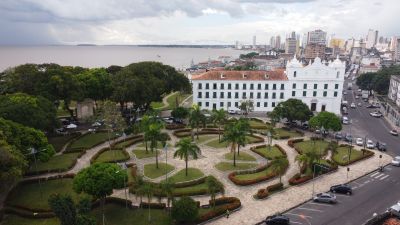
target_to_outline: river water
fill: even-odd
[[[7,68],[26,63],[56,63],[62,65],[90,67],[107,67],[111,65],[117,65],[124,66],[134,62],[145,61],[158,61],[176,68],[180,69],[189,67],[192,60],[196,63],[207,61],[209,59],[218,59],[219,56],[229,56],[235,58],[245,51],[236,50],[229,48],[191,48],[169,47],[150,47],[128,46],[0,46],[0,72]]]

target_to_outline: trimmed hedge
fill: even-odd
[[[263,166],[262,166],[254,170],[239,171],[235,171],[229,174],[228,177],[234,184],[241,186],[245,186],[254,184],[268,180],[273,178],[277,175],[274,173],[267,175],[254,179],[248,180],[240,180],[236,178],[236,175],[243,174],[249,174],[256,173],[260,172],[269,168],[270,164],[267,165]]]
[[[378,215],[372,218],[365,223],[363,224],[366,225],[381,225],[388,219],[392,217],[393,217],[391,213],[389,212],[385,212],[383,213]]]
[[[186,125],[182,124],[167,124],[166,127],[167,130],[174,130],[181,129],[186,127]]]
[[[82,148],[72,148],[70,147],[72,144],[73,143],[79,139],[84,137],[85,136],[92,134],[91,132],[87,132],[87,133],[81,135],[76,138],[72,139],[74,140],[69,141],[65,149],[65,152],[78,152],[93,148],[102,144],[106,142],[101,142],[92,146],[91,146],[88,148],[80,147]],[[96,131],[96,133],[105,133],[108,131],[102,130],[98,130],[100,131]],[[110,141],[111,140],[117,139],[119,137],[111,137]]]
[[[5,206],[3,209],[4,213],[9,214],[13,214],[21,217],[28,218],[32,218],[36,219],[40,218],[44,219],[45,218],[50,218],[55,217],[55,216],[54,212],[49,211],[47,212],[31,211],[30,209],[26,209],[19,207],[11,207]]]
[[[287,143],[290,147],[295,148],[294,145],[294,144],[299,142],[303,142],[305,140],[302,138],[298,138],[300,139],[292,139],[288,140],[288,143]]]
[[[125,157],[124,159],[116,160],[109,161],[108,163],[114,163],[123,162],[129,160],[130,157],[128,152],[125,150],[121,148],[113,148],[111,147],[111,151],[122,151]],[[108,147],[107,147],[100,150],[96,153],[93,156],[90,160],[90,163],[93,164],[98,157],[103,153],[110,150]]]
[[[189,128],[176,130],[172,134],[179,138],[190,137],[191,135],[192,129]],[[199,136],[200,135],[217,134],[222,134],[223,132],[223,130],[222,129],[219,133],[218,129],[203,128],[203,129],[198,132]],[[197,132],[194,132],[194,135],[198,135],[197,134]]]
[[[278,183],[268,186],[266,187],[268,188],[259,189],[255,195],[253,197],[256,199],[262,199],[266,198],[271,194],[278,191],[283,189],[284,186],[283,183]]]
[[[269,146],[264,144],[262,145],[255,146],[250,148],[251,151],[261,156],[261,157],[265,157],[263,155],[259,153],[256,149],[261,148],[265,148],[263,147],[267,148]],[[287,157],[287,153],[286,152],[282,147],[277,144],[273,145],[286,157]]]
[[[112,148],[121,143],[126,142],[127,142],[126,147],[128,147],[135,144],[140,142],[143,141],[143,135],[136,135],[131,137],[130,137],[120,140],[119,140],[111,145]]]
[[[227,210],[232,211],[233,211],[241,207],[241,203],[239,199],[235,197],[220,197],[222,198],[217,198],[215,201],[216,208],[204,214],[199,216],[196,221],[197,223],[201,223],[225,214]],[[214,201],[210,200],[209,202],[210,206],[213,205]]]
[[[119,205],[125,207],[127,201],[128,209],[129,208],[134,208],[131,200],[127,200],[119,198],[113,197],[106,197],[105,200],[105,204],[111,203]],[[91,208],[93,209],[97,208],[101,206],[101,201],[102,200],[98,199],[94,201],[93,200]]]
[[[142,208],[148,209],[150,206],[150,209],[164,209],[166,208],[166,204],[164,203],[153,203],[141,202],[140,205],[141,209]]]

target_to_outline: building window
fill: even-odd
[[[340,72],[338,70],[336,78],[339,78],[340,74]]]
[[[324,89],[328,89],[328,84],[324,84]]]
[[[209,102],[205,102],[205,106],[208,107],[209,107]]]
[[[280,93],[280,99],[284,99],[284,93],[282,93],[284,92]]]
[[[213,98],[217,98],[217,92],[213,92]]]
[[[253,92],[250,93],[250,97],[252,100],[253,96]]]
[[[257,104],[257,107],[260,107],[260,102],[257,102],[256,106]]]
[[[338,93],[338,92],[335,91],[334,93],[334,97],[337,97]]]
[[[250,84],[250,90],[253,90],[254,88],[254,84]]]
[[[206,89],[209,89],[209,83],[206,83]]]
[[[276,90],[276,84],[273,84],[273,90]]]
[[[209,98],[209,92],[205,92],[206,94],[206,98]]]
[[[269,89],[269,84],[265,84],[265,85],[264,89],[267,90]]]
[[[217,84],[215,82],[213,85],[213,89],[216,90],[217,88]]]
[[[321,112],[327,111],[326,110],[326,105],[322,105],[321,108]]]
[[[237,92],[235,92],[235,98],[238,99],[239,97],[239,93]]]
[[[307,84],[305,84],[307,83],[303,84],[303,89],[307,89]]]
[[[316,84],[314,84],[314,89],[317,89],[318,87],[318,85]],[[305,89],[306,89],[306,88],[305,87]]]
[[[223,91],[224,87],[224,83],[221,83],[220,85],[220,89],[222,89]]]
[[[246,90],[246,84],[243,84],[242,89],[245,90]]]
[[[232,98],[231,97],[231,92],[226,93],[228,94],[228,99]]]
[[[268,107],[268,102],[264,102],[264,107]]]
[[[324,91],[323,93],[323,97],[326,97],[327,95],[327,91]]]
[[[198,85],[198,89],[202,89],[202,83],[199,83]]]
[[[231,107],[231,102],[228,102],[228,107]]]
[[[269,95],[268,97],[268,92],[265,92],[264,95],[264,99],[268,99]]]
[[[238,107],[238,102],[235,102],[235,107]]]
[[[224,97],[224,92],[220,92],[220,98],[223,99]]]
[[[231,83],[229,83],[228,86],[228,90],[231,90]]]
[[[202,98],[202,92],[198,92],[198,98]]]
[[[258,92],[257,95],[257,99],[260,99],[261,97],[261,93]]]
[[[313,91],[313,97],[316,97],[317,95],[317,91]]]
[[[258,90],[261,90],[261,84],[258,84],[257,87]]]
[[[198,102],[198,106],[201,107],[202,106],[202,102]]]
[[[235,84],[235,89],[238,90],[239,88],[239,84]]]
[[[292,85],[292,89],[296,89],[296,83],[293,83]]]
[[[220,107],[224,107],[224,102],[220,102]]]
[[[276,93],[272,93],[272,99],[275,99],[276,97]]]
[[[306,97],[306,93],[308,92],[304,91],[303,92],[303,97]]]
[[[296,92],[294,91],[292,91],[292,97],[295,97],[296,96]]]
[[[294,71],[294,72],[293,76],[296,77],[297,75],[297,71]]]
[[[275,102],[272,102],[272,107],[275,107]]]
[[[245,99],[246,99],[247,95],[246,97],[246,92],[243,92],[242,94],[242,98]]]
[[[284,90],[284,84],[281,84],[280,89],[283,90]]]
[[[335,84],[335,89],[338,89],[339,88],[339,84]]]

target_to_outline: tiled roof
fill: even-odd
[[[239,80],[243,81],[248,80],[288,80],[288,79],[284,71],[285,70],[278,69],[280,70],[270,71],[232,71],[224,70],[214,71],[209,71],[202,74],[192,76],[192,80]]]

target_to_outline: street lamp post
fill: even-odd
[[[125,205],[127,209],[128,207],[127,192],[126,182],[125,178],[126,180],[126,176],[124,176],[124,187],[125,201]],[[118,164],[120,167],[122,169],[115,172],[118,173],[121,171],[126,171],[127,173],[127,167],[125,163],[118,163]]]

